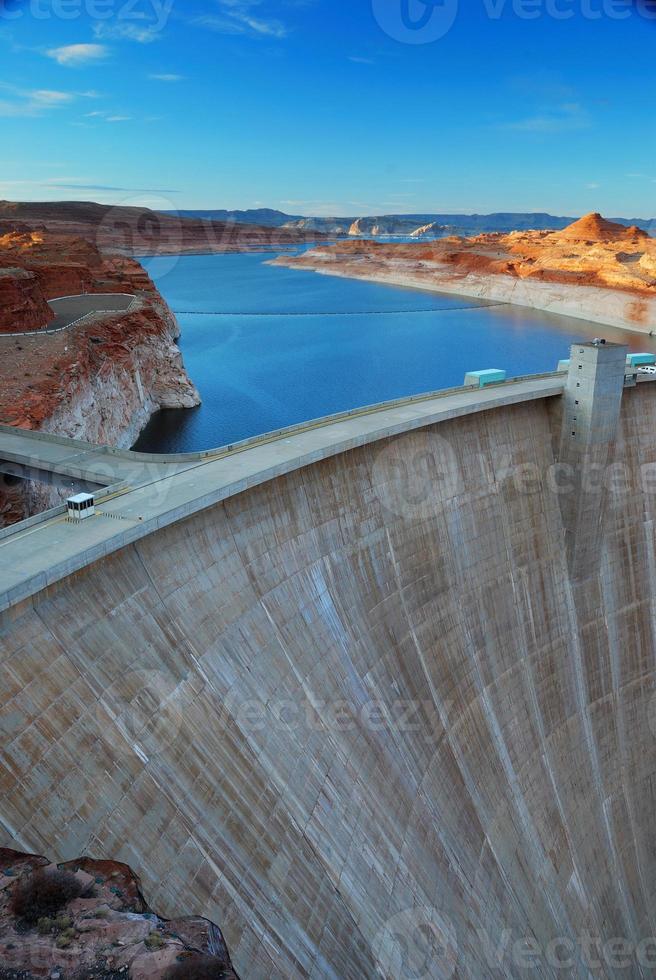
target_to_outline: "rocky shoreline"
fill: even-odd
[[[427,273],[397,263],[391,268],[365,265],[343,264],[314,250],[301,260],[278,257],[269,264],[303,269],[325,275],[363,280],[431,292],[443,293],[520,306],[554,314],[571,317],[648,335],[656,334],[656,299],[634,297],[616,290],[595,287],[520,281],[514,278],[488,274],[469,274],[454,281],[449,267],[434,267]]]
[[[479,236],[472,239],[445,239],[427,244],[385,244],[363,241],[320,247],[296,257],[279,256],[271,264],[312,271],[327,275],[352,278],[515,305],[594,322],[619,329],[650,334],[656,330],[656,241],[641,231],[605,222],[599,215],[591,215],[560,233],[534,232]]]

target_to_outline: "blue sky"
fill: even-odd
[[[0,0],[0,197],[27,200],[88,199],[175,208],[268,206],[299,214],[352,214],[444,211],[543,210],[565,215],[600,210],[609,216],[656,216],[656,146],[652,100],[655,85],[656,10],[617,0],[430,0],[263,0]]]

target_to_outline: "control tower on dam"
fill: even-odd
[[[653,977],[656,973],[656,564],[656,384],[637,382],[622,346],[583,344],[573,347],[569,372],[442,393],[336,417],[196,457],[150,458],[7,429],[0,431],[1,466],[46,471],[95,486],[95,512],[82,521],[57,511],[0,537],[0,845],[71,859],[81,854],[124,861],[139,871],[148,901],[167,914],[203,914],[220,923],[239,974],[250,978],[458,978]]]

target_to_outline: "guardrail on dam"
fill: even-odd
[[[656,826],[654,822],[656,593],[656,384],[622,389],[617,353],[581,345],[567,376],[558,375],[420,399],[300,428],[232,450],[165,461],[2,429],[1,458],[109,486],[95,516],[77,525],[56,514],[0,539],[0,844],[70,858],[82,853],[129,862],[141,874],[148,899],[165,913],[203,913],[221,924],[238,971],[249,978],[366,978],[649,977],[656,961]],[[580,469],[603,415],[606,437],[590,484]]]

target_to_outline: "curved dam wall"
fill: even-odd
[[[609,491],[598,564],[584,577],[570,577],[559,500],[551,479],[561,427],[562,399],[545,398],[475,414],[357,448],[255,487],[125,547],[3,613],[0,621],[1,843],[66,859],[82,853],[127,862],[140,871],[148,900],[169,915],[203,913],[221,924],[237,970],[246,978],[370,978],[645,977],[654,975],[656,922],[655,740],[656,561],[654,551],[655,490],[635,475],[656,459],[656,385],[624,391],[615,459],[624,469]]]

